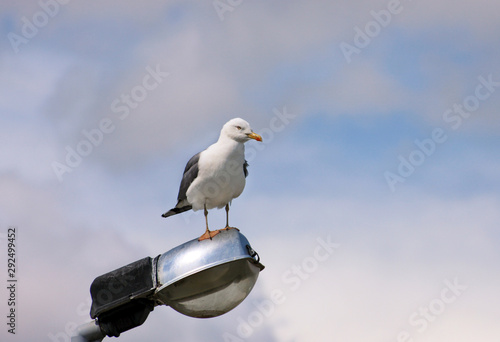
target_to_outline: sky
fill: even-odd
[[[371,342],[499,341],[500,233],[500,130],[499,3],[494,1],[272,1],[216,0],[212,2],[176,1],[117,1],[86,2],[75,0],[6,1],[0,3],[0,224],[2,341],[68,341],[76,326],[89,321],[90,285],[95,277],[147,256],[157,256],[204,233],[203,213],[189,212],[165,219],[160,215],[174,205],[183,168],[190,157],[217,140],[222,125],[231,118],[244,117],[264,141],[246,143],[246,156],[250,165],[245,192],[231,204],[230,222],[246,236],[266,266],[248,298],[231,312],[213,319],[192,319],[164,306],[156,307],[143,325],[120,335],[119,341],[239,341],[302,342],[309,341]],[[9,333],[8,231],[15,228],[16,247],[15,335]],[[212,228],[225,226],[225,211],[213,209],[208,216]]]

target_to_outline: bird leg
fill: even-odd
[[[208,212],[206,208],[206,203],[204,206],[204,212],[206,223],[206,232],[198,238],[198,241],[201,241],[206,239],[210,239],[210,240],[220,232],[219,230],[214,231],[210,231],[209,229],[208,222]]]
[[[207,212],[206,203],[204,206],[204,214],[206,222],[206,231],[209,231],[208,220],[208,210]]]
[[[235,229],[239,231],[239,229],[235,227],[230,227],[228,223],[229,211],[229,203],[227,203],[225,207],[226,215],[226,228],[225,226],[224,230]]]

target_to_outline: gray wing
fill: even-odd
[[[187,202],[187,198],[186,193],[189,187],[197,176],[199,171],[198,167],[198,163],[201,152],[193,156],[188,162],[185,167],[182,180],[179,189],[178,197],[178,201],[175,207],[171,209],[167,212],[161,215],[163,217],[167,217],[189,210],[193,207]]]
[[[201,152],[199,152],[192,157],[187,163],[184,171],[182,180],[180,186],[178,196],[178,201],[181,201],[187,199],[186,194],[187,190],[191,184],[197,176],[199,171],[198,167],[198,163]]]

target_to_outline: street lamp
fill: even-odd
[[[251,247],[247,239],[236,229],[230,229],[219,234],[210,240],[202,240],[194,239],[176,247],[154,258],[147,257],[98,277],[93,282],[90,289],[92,300],[90,315],[93,321],[80,326],[77,331],[77,336],[72,337],[72,342],[102,341],[105,336],[118,336],[123,332],[142,325],[156,305],[166,305],[183,314],[191,317],[202,318],[216,317],[233,309],[247,297],[257,280],[259,272],[264,269],[257,254]]]

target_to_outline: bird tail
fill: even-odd
[[[186,206],[180,207],[175,207],[171,209],[163,214],[162,213],[162,217],[166,218],[167,217],[181,213],[192,209],[192,206],[190,205]]]

